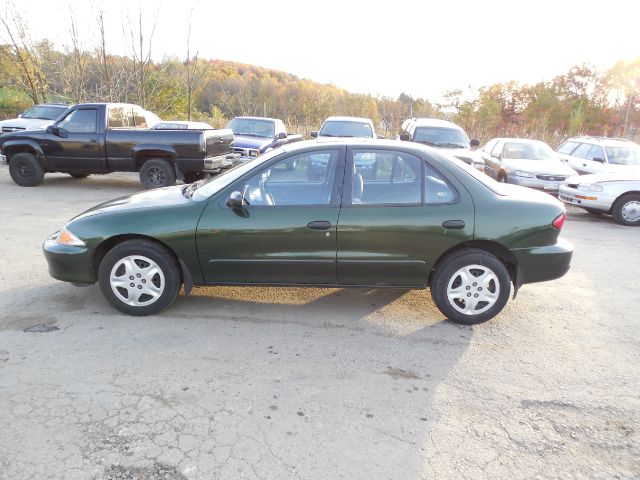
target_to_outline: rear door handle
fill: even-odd
[[[319,231],[327,230],[331,227],[331,223],[328,221],[312,221],[307,224],[307,228],[314,230],[321,230]]]
[[[449,229],[463,229],[465,226],[465,222],[462,220],[447,220],[442,223],[442,227]]]

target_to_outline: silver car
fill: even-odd
[[[485,173],[501,182],[515,184],[555,193],[568,176],[577,175],[577,172],[567,165],[560,162],[554,151],[543,141],[514,138],[495,138],[486,143],[482,150],[482,155],[485,162]]]
[[[612,173],[602,173],[570,177],[566,180],[565,184],[559,187],[558,197],[562,202],[582,208],[593,214],[611,214],[615,221],[623,225],[640,226],[640,175],[634,174]]]

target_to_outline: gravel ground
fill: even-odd
[[[93,204],[141,189],[135,175],[122,174],[78,180],[62,175],[48,175],[43,185],[32,189],[14,186],[5,167],[0,170],[1,251],[0,288],[0,479],[429,479],[640,478],[640,324],[638,282],[640,229],[618,226],[609,219],[570,209],[563,235],[576,244],[572,270],[558,282],[527,285],[496,319],[473,328],[446,323],[425,291],[270,288],[200,288],[159,316],[137,318],[120,315],[104,301],[97,286],[78,288],[50,279],[40,249],[43,239],[71,217]]]

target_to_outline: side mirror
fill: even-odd
[[[244,202],[242,193],[238,191],[233,191],[229,196],[228,200],[227,201],[227,206],[228,206],[233,209],[242,209],[245,204]]]
[[[410,141],[410,137],[408,133],[404,132],[400,134],[399,137],[401,141]]]
[[[594,161],[601,163],[604,163],[604,159],[599,157],[594,157],[593,160]]]
[[[312,131],[310,134],[311,137],[313,138],[317,138],[318,136],[318,132],[316,131]]]
[[[277,134],[276,139],[278,140],[285,139],[287,138],[287,134],[283,132],[281,132]]]
[[[470,140],[470,145],[473,149],[474,147],[476,148],[480,146],[480,142],[479,139],[475,138],[474,138]]]
[[[60,130],[60,128],[54,125],[51,125],[47,126],[45,131],[49,134],[53,134],[57,136],[62,136]]]

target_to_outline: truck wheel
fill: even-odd
[[[510,281],[508,272],[504,264],[494,256],[485,251],[473,249],[454,253],[440,262],[434,274],[431,284],[431,295],[438,309],[451,321],[466,325],[472,325],[488,321],[499,313],[507,303],[510,292]]]
[[[176,175],[173,166],[167,161],[163,159],[152,159],[145,161],[140,169],[140,180],[143,186],[148,189],[171,186],[176,184]]]
[[[44,177],[45,172],[37,159],[33,154],[24,152],[26,153],[18,153],[12,156],[9,161],[9,168],[10,176],[16,184],[26,187],[35,186],[41,183]]]
[[[180,270],[178,263],[171,253],[162,246],[154,242],[146,240],[135,239],[126,241],[117,245],[108,252],[100,263],[98,275],[100,287],[103,294],[112,306],[124,313],[132,315],[148,315],[157,313],[172,304],[177,298],[181,283]]]
[[[640,226],[640,194],[630,193],[623,196],[616,201],[612,209],[612,215],[616,222],[622,225],[631,226]]]

